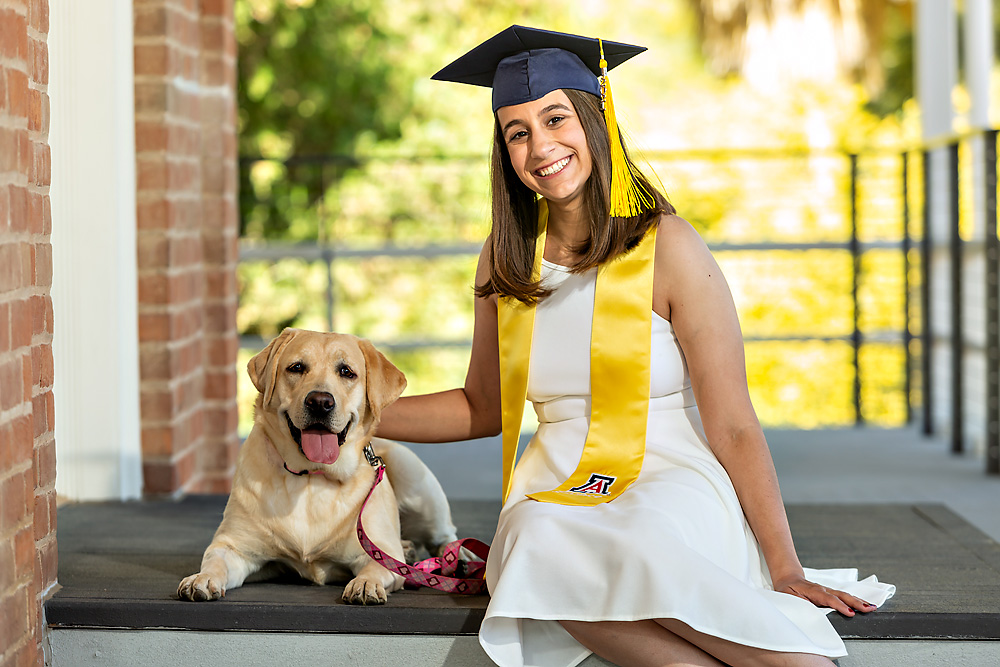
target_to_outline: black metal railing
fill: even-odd
[[[872,388],[893,393],[902,408],[894,423],[909,423],[918,404],[925,433],[936,433],[935,348],[947,344],[951,358],[949,407],[952,448],[959,452],[965,444],[965,358],[971,349],[965,329],[964,254],[977,244],[962,237],[961,221],[972,213],[961,206],[968,160],[960,160],[960,146],[972,137],[963,137],[946,145],[903,151],[875,150],[854,153],[804,150],[655,152],[645,156],[659,173],[671,174],[671,198],[694,211],[692,217],[722,215],[728,222],[702,230],[712,249],[720,258],[744,258],[789,253],[801,258],[816,252],[844,258],[848,281],[844,327],[829,321],[830,330],[747,330],[748,349],[763,343],[819,343],[849,347],[851,424],[869,422],[865,398]],[[293,260],[323,265],[324,326],[338,327],[336,265],[371,260],[429,260],[477,255],[477,235],[464,231],[420,245],[395,234],[394,225],[427,216],[478,225],[478,239],[484,235],[486,157],[418,158],[322,156],[276,163],[294,185],[296,178],[308,184],[298,215],[311,209],[317,233],[294,244],[245,238],[241,245],[241,263]],[[345,210],[338,210],[337,182],[348,170],[384,169],[388,173],[400,163],[416,170],[429,163],[447,183],[460,171],[483,173],[472,200],[480,203],[446,211],[395,211],[376,221],[382,237],[372,239],[368,227],[352,225]],[[986,296],[986,395],[988,468],[997,473],[1000,408],[998,385],[996,185],[996,132],[986,133],[986,173],[985,230]],[[757,220],[771,210],[781,211],[795,219],[835,218],[835,227],[816,226],[807,236],[795,230],[786,241],[777,226],[761,223],[763,238],[755,239]],[[382,337],[375,342],[391,350],[421,350],[469,346],[469,338],[427,335]],[[945,245],[948,249],[949,330],[945,336],[934,335],[938,314],[929,279],[942,264],[939,256]],[[253,206],[257,221],[283,212],[253,191],[247,195],[251,170],[260,160],[241,159],[244,217]],[[801,187],[813,184],[836,183],[819,203],[801,203],[794,172],[817,166],[818,176]],[[866,351],[878,346],[895,348],[901,360],[887,381],[885,369],[866,372]],[[927,231],[941,196],[949,201],[949,237],[937,240]],[[731,197],[724,182],[758,178],[775,163],[786,163],[763,189],[751,185]],[[947,185],[928,179],[934,149],[947,151]],[[728,236],[733,215],[719,214],[723,201],[747,221],[731,242],[724,241],[719,229]],[[886,281],[898,296],[888,300],[900,313],[880,313],[879,292]],[[699,190],[702,175],[717,168],[724,173],[714,191]],[[242,345],[259,349],[272,332],[262,330],[242,336]],[[899,263],[896,275],[879,265],[886,256]],[[295,176],[304,170],[319,170],[307,178]],[[469,189],[458,188],[458,196],[468,196]],[[358,242],[358,229],[369,235]],[[911,211],[922,211],[914,220]]]
[[[986,396],[986,446],[987,472],[995,475],[1000,474],[1000,243],[998,239],[997,214],[997,131],[993,130],[985,135],[984,163],[985,167],[984,181],[985,237],[986,241],[985,294],[987,391]]]
[[[986,470],[991,474],[1000,474],[1000,347],[998,296],[997,180],[997,130],[986,130],[925,145],[920,151],[925,173],[932,175],[924,179],[924,205],[923,214],[925,229],[933,229],[937,202],[944,200],[947,204],[942,226],[947,232],[937,239],[933,233],[924,234],[921,245],[923,284],[921,295],[923,306],[922,330],[923,406],[922,426],[925,434],[939,433],[934,389],[940,382],[948,385],[948,435],[951,451],[957,454],[965,452],[973,438],[969,431],[981,434],[986,456]],[[938,315],[932,287],[935,271],[946,271],[948,300],[947,330],[936,333],[936,325],[945,320]],[[967,390],[976,385],[969,376],[969,361],[980,358],[984,367],[983,390],[981,400]],[[982,303],[970,303],[969,292],[978,287],[969,281],[970,267],[982,262]],[[939,378],[935,372],[935,359],[941,350],[948,350],[948,377]],[[970,313],[982,313],[983,331],[977,333],[969,327]],[[974,423],[969,414],[981,406],[984,422],[981,429]],[[942,175],[937,177],[933,165],[935,154],[945,165]],[[976,142],[982,142],[982,154],[978,165],[973,148]],[[974,230],[977,218],[983,223],[982,230]],[[971,227],[979,238],[967,238]],[[980,335],[983,343],[969,340]],[[981,174],[976,178],[977,166],[981,167]],[[963,161],[962,152],[970,156]]]

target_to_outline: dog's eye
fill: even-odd
[[[286,370],[291,373],[298,374],[303,374],[306,370],[305,365],[301,362],[296,362],[288,366]]]
[[[349,367],[344,365],[339,368],[339,373],[341,377],[348,379],[353,379],[357,377],[356,373]]]

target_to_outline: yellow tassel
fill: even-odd
[[[652,206],[653,199],[637,180],[634,168],[626,159],[616,118],[612,94],[607,72],[607,63],[604,56],[603,42],[599,37],[602,104],[609,136],[612,173],[610,196],[610,216],[615,217],[631,217],[641,213],[643,205]]]

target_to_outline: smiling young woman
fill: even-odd
[[[496,122],[492,158],[492,229],[477,266],[474,341],[465,387],[432,395],[403,397],[384,411],[379,435],[416,442],[451,441],[503,433],[504,502],[485,573],[491,599],[480,633],[481,646],[502,666],[570,667],[594,652],[619,665],[831,665],[829,658],[846,654],[843,643],[826,618],[828,607],[846,615],[873,610],[895,590],[873,578],[859,582],[846,571],[805,571],[796,556],[767,445],[748,395],[740,326],[728,285],[702,239],[628,159],[615,119],[605,71],[643,51],[641,47],[513,26],[458,59],[433,78],[492,87]],[[514,466],[525,398],[533,403],[540,426]]]

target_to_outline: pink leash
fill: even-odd
[[[362,547],[369,556],[388,570],[402,576],[408,584],[427,587],[449,593],[476,594],[486,592],[484,577],[486,560],[489,552],[489,546],[478,540],[471,538],[460,539],[446,545],[440,557],[433,557],[409,565],[390,556],[380,549],[367,537],[362,524],[363,511],[375,488],[383,479],[385,472],[385,464],[374,452],[370,443],[363,449],[367,460],[376,470],[375,479],[360,510],[357,525],[357,534]],[[482,560],[463,562],[459,557],[459,550],[464,547]],[[460,567],[464,567],[465,577],[454,577]]]

